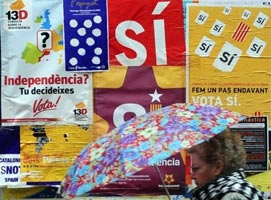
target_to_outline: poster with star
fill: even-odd
[[[185,103],[185,67],[173,66],[166,66],[162,67],[158,66],[146,67],[129,67],[111,66],[110,71],[101,73],[94,74],[93,78],[94,116],[94,134],[104,134],[133,117],[138,116],[143,114],[177,102],[181,103]],[[100,192],[114,194],[124,194],[134,195],[140,191],[149,194],[165,194],[161,181],[154,167],[146,171],[142,171],[132,176],[125,180],[120,180],[119,182],[105,186],[95,192]],[[166,181],[169,188],[172,194],[183,194],[185,183],[185,169],[183,156],[177,155],[175,157],[169,158],[166,162],[172,163],[170,165],[164,164],[161,166],[162,176],[161,178]],[[120,188],[124,187],[128,189],[124,191]]]
[[[162,67],[158,66],[146,67],[130,67],[112,66],[109,72],[98,73],[93,75],[94,117],[94,128],[95,134],[107,133],[107,132],[120,125],[131,118],[160,108],[175,103],[185,103],[185,67],[173,66]]]
[[[188,15],[187,20],[188,30],[188,64],[188,77],[187,86],[188,92],[187,101],[195,103],[209,104],[227,108],[249,116],[268,116],[270,125],[271,113],[270,93],[271,87],[271,78],[270,74],[271,64],[269,59],[271,55],[271,48],[269,48],[271,43],[270,33],[271,21],[270,17],[271,11],[271,7],[256,6],[246,7],[234,5],[209,5],[190,4],[188,7]]]

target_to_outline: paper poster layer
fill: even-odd
[[[146,113],[174,103],[185,103],[185,67],[173,66],[162,67],[158,66],[146,67],[113,67],[112,65],[110,72],[95,74],[93,78],[94,92],[94,110],[95,114],[93,127],[96,134],[104,134],[135,116],[138,116]]]
[[[4,17],[3,21],[1,51],[2,49],[1,88],[1,94],[2,124],[7,126],[12,125],[39,124],[91,124],[92,102],[91,74],[66,72],[63,60],[63,34],[62,1],[58,0],[50,1],[32,1],[26,0],[18,1],[8,0],[3,3]]]
[[[63,0],[64,16],[64,26],[65,66],[67,71],[84,71],[88,72],[108,70],[109,66],[108,31],[108,26],[107,19],[108,21],[107,8],[107,0],[101,0],[85,1],[75,0],[71,1],[69,0]]]
[[[122,0],[121,2],[112,0],[108,2],[109,26],[109,33],[110,65],[134,66],[153,66],[157,65],[162,66],[184,66],[186,61],[185,58],[185,49],[184,26],[183,7],[182,0],[159,1],[155,0]]]
[[[255,6],[251,7],[212,5],[213,6],[201,5],[190,5],[188,8],[188,34],[189,58],[187,87],[188,95],[188,101],[195,103],[203,103],[228,108],[249,116],[268,116],[270,121],[271,107],[270,98],[271,80],[270,71],[271,65],[270,61],[271,51],[269,47],[271,42],[270,36],[270,17],[271,9],[268,7],[261,7]]]

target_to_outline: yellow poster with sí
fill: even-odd
[[[265,7],[217,6],[192,4],[188,6],[187,26],[188,58],[188,92],[187,99],[189,102],[209,104],[234,110],[250,116],[259,115],[269,116],[270,120],[271,110],[271,95],[270,91],[271,87],[271,64],[270,60],[271,56],[271,39],[270,35],[271,27],[271,7]]]

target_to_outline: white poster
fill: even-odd
[[[18,185],[20,182],[20,155],[18,154],[0,154],[0,175],[1,173],[0,180],[0,186],[13,185]]]
[[[92,76],[88,73],[77,73],[65,71],[63,47],[63,5],[61,0],[7,0],[3,2],[3,14],[1,32],[2,41],[1,46],[2,53],[1,58],[1,97],[2,125],[8,126],[15,125],[40,124],[79,124],[83,125],[92,123]]]

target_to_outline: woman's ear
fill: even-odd
[[[218,176],[222,173],[224,168],[224,164],[222,160],[218,160],[220,161],[217,161],[215,171],[215,175]]]

